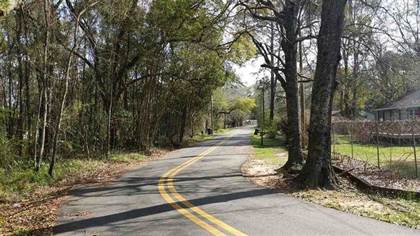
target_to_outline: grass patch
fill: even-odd
[[[343,188],[336,190],[309,190],[293,192],[292,195],[326,207],[333,208],[342,211],[383,221],[396,224],[420,229],[420,200],[408,200],[400,198],[389,198],[376,195],[371,195],[365,194],[353,188]]]
[[[261,137],[256,135],[252,135],[251,138],[251,143],[254,148],[255,154],[255,158],[267,162],[268,164],[277,165],[282,165],[286,163],[287,159],[287,151],[284,144],[284,140],[282,138],[278,138],[278,137],[273,139],[266,137],[264,137],[264,144],[265,145],[261,146]],[[281,153],[285,153],[284,155]],[[282,154],[281,156],[279,155]]]
[[[415,177],[415,170],[414,155],[413,148],[409,146],[384,146],[380,145],[379,148],[379,160],[381,168],[391,169],[397,172],[402,176],[411,178]],[[351,145],[349,137],[341,135],[337,135],[334,140],[334,144],[332,148],[334,152],[351,157],[353,152],[353,158],[361,160],[366,161],[371,164],[377,166],[378,162],[377,149],[376,145],[368,144],[353,143],[353,149]]]
[[[187,140],[187,145],[189,145],[193,143],[200,142],[212,139],[214,136],[206,134],[199,134]]]
[[[198,142],[201,142],[213,139],[215,136],[216,135],[221,135],[226,133],[232,130],[232,128],[227,128],[225,129],[219,129],[215,131],[213,135],[209,135],[205,133],[204,134],[200,134],[196,135],[191,138],[187,139],[184,145],[184,146],[188,146]]]
[[[130,163],[138,161],[142,161],[146,160],[147,156],[146,156],[142,153],[114,153],[113,155],[112,153],[110,160],[115,162],[119,162]]]
[[[77,178],[85,176],[85,173],[93,174],[101,171],[116,163],[123,164],[127,164],[144,161],[148,158],[143,153],[120,153],[113,153],[109,159],[102,158],[102,159],[81,158],[73,159],[63,159],[58,161],[54,170],[54,177],[50,177],[48,174],[48,164],[46,163],[42,164],[40,169],[37,173],[33,169],[32,163],[22,162],[15,165],[10,171],[0,168],[0,201],[5,201],[11,198],[14,200],[30,195],[36,188],[42,186],[42,187],[56,185],[65,182],[67,183],[76,180]]]
[[[215,130],[215,134],[224,134],[232,130],[232,128],[224,128],[226,129],[223,128],[221,129],[219,129]]]
[[[69,188],[77,184],[96,182],[105,182],[122,172],[130,167],[134,167],[143,162],[161,156],[158,150],[150,156],[146,156],[141,153],[113,153],[109,159],[101,158],[92,159],[88,158],[62,159],[57,162],[53,178],[48,175],[48,163],[43,164],[38,172],[33,171],[33,163],[25,162],[16,163],[11,170],[7,170],[0,168],[0,235],[17,234],[21,233],[25,235],[37,234],[40,235],[49,235],[51,228],[55,221],[56,213],[63,195],[65,195]]]
[[[8,170],[0,169],[0,200],[5,201],[12,199],[15,201],[28,196],[38,187],[50,186],[69,178],[80,175],[80,173],[97,169],[104,165],[104,161],[87,159],[71,159],[67,160],[61,160],[57,163],[54,174],[56,175],[52,179],[48,174],[48,164],[43,164],[38,172],[34,171],[32,166],[28,163],[24,163],[14,166],[12,170]]]

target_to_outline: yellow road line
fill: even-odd
[[[195,157],[170,170],[162,176],[159,182],[159,191],[161,187],[169,197],[165,190],[165,186],[168,188],[170,194],[171,194],[179,201],[186,206],[191,210],[209,221],[225,230],[233,235],[238,236],[243,236],[247,234],[245,234],[215,217],[198,207],[197,207],[190,202],[183,196],[177,192],[173,182],[173,177],[181,171],[203,158],[217,148],[217,146],[214,146],[201,153]],[[220,145],[225,142],[222,141],[216,145]],[[203,227],[202,228],[207,230],[207,228]],[[197,224],[193,219],[192,221]],[[168,203],[168,200],[164,198]],[[177,207],[181,207],[178,205],[177,203]],[[178,210],[175,206],[174,208]],[[165,185],[166,181],[167,185]]]
[[[166,202],[184,216],[188,219],[196,224],[206,230],[213,235],[217,236],[221,236],[226,235],[214,227],[208,224],[189,212],[188,210],[183,208],[175,202],[165,190],[164,185],[162,182],[165,181],[161,178],[159,182],[158,188],[161,195]]]

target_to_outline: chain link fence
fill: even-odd
[[[389,169],[398,174],[404,177],[419,178],[418,153],[417,147],[420,140],[420,120],[412,120],[408,121],[335,121],[332,125],[332,151],[335,158],[345,158],[353,160],[359,160],[382,169]]]

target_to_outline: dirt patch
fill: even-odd
[[[262,160],[250,159],[242,165],[241,170],[248,179],[252,182],[258,185],[263,186],[274,189],[279,187],[278,185],[282,182],[280,176],[276,174],[276,169],[281,167],[278,165],[271,165],[267,164]]]
[[[364,180],[372,185],[383,187],[403,190],[410,191],[415,191],[420,192],[420,179],[415,179],[405,178],[401,176],[397,173],[390,170],[385,169],[381,169],[376,166],[372,165],[365,161],[358,160],[349,158],[350,157],[339,155],[335,155],[335,159],[333,161],[334,164],[342,169],[347,170],[351,170],[350,173]]]

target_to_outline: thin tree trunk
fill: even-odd
[[[40,162],[38,152],[39,134],[39,130],[41,110],[42,104],[43,90],[44,89],[40,88],[39,91],[38,108],[37,117],[35,125],[34,144],[34,166],[37,171],[38,167],[38,163]],[[41,87],[42,86],[37,86],[40,87]]]
[[[12,67],[11,63],[8,63],[7,71],[8,77],[8,101],[7,106],[10,111],[14,111],[13,106],[13,79],[11,67]],[[14,124],[14,112],[9,112],[8,118],[7,121],[7,136],[10,140],[13,136]],[[12,49],[9,49],[9,54],[11,53],[10,50]]]
[[[38,171],[40,167],[45,150],[46,130],[47,126],[48,106],[48,88],[47,90],[48,82],[48,57],[49,49],[48,51],[49,45],[49,30],[50,4],[49,0],[44,0],[44,9],[45,31],[44,48],[43,63],[43,84],[42,82],[43,90],[43,115],[42,124],[41,139],[40,150],[38,160],[36,164],[35,170]]]
[[[276,89],[276,85],[277,79],[276,81],[275,75],[273,69],[271,71],[270,91],[270,112],[269,117],[270,125],[272,125],[274,118],[275,98]],[[270,26],[271,30],[270,41],[270,49],[272,53],[271,54],[271,61],[274,65],[274,22],[271,22]]]
[[[112,121],[113,97],[113,86],[111,83],[111,95],[109,103],[108,111],[107,126],[107,136],[106,153],[106,157],[109,158],[111,154],[111,131]]]
[[[25,105],[26,125],[27,135],[28,133],[27,141],[32,140],[32,115],[31,108],[30,79],[31,66],[29,61],[26,58],[24,62],[25,67],[24,71],[25,85]],[[28,38],[28,25],[26,20],[24,11],[21,4],[20,9],[21,13],[22,11],[22,20],[24,27],[24,34],[25,38]],[[27,149],[27,153],[29,157],[33,154],[33,151],[31,146],[28,141]],[[24,54],[27,54],[26,50]]]
[[[335,85],[337,68],[339,63],[340,57],[341,35],[342,35],[344,18],[344,9],[346,4],[346,0],[323,0],[321,18],[321,27],[318,39],[318,49],[317,64],[312,96],[308,154],[308,159],[302,171],[297,179],[303,187],[333,187],[336,183],[335,173],[332,168],[331,163],[330,140],[331,134],[331,120],[332,98]]]
[[[68,61],[66,70],[65,75],[65,83],[63,95],[60,103],[59,112],[57,116],[57,119],[55,127],[55,131],[53,139],[53,143],[51,159],[48,173],[49,173],[50,176],[53,176],[53,172],[56,160],[56,154],[58,137],[60,132],[62,116],[64,109],[66,101],[66,97],[68,92],[69,80],[69,69],[71,65],[72,58],[71,53],[68,59]]]
[[[74,51],[76,50],[77,46],[77,40],[78,28],[80,16],[81,14],[77,15],[79,16],[75,16],[75,21],[73,37],[73,46],[69,53],[65,70],[64,87],[63,95],[61,101],[58,114],[53,141],[53,146],[51,159],[48,174],[53,177],[53,172],[56,160],[56,157],[57,143],[60,131],[61,125],[62,115],[64,111],[66,100],[66,98],[68,93],[70,74],[70,68],[72,63]],[[69,4],[69,1],[67,1],[67,4]]]

